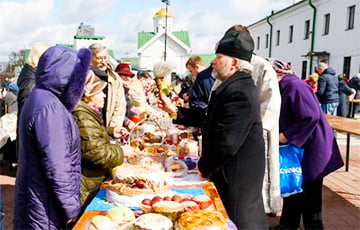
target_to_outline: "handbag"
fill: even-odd
[[[302,182],[303,178],[301,165],[302,157],[303,159],[304,150],[290,143],[279,146],[279,150],[280,170],[279,175],[280,173],[280,185],[281,197],[286,197],[298,193],[302,193]]]

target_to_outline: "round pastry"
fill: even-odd
[[[160,201],[152,205],[152,210],[156,213],[162,214],[163,215],[167,217],[174,222],[175,221],[177,220],[182,213],[184,209],[182,205],[179,203],[174,201],[170,201],[162,200],[164,201]]]
[[[88,230],[114,230],[116,229],[116,225],[109,217],[100,215],[96,215],[98,216],[93,217],[90,222],[88,228]]]
[[[216,211],[199,210],[195,210],[193,211],[185,212],[182,214],[178,220],[178,228],[176,229],[182,230],[186,230],[190,229],[195,230],[205,229],[218,230],[226,230],[227,228],[227,224],[228,220],[227,219],[223,217],[221,213]]]
[[[172,221],[168,218],[160,214],[152,213],[146,213],[137,218],[134,223],[133,226],[135,230],[169,230],[173,229],[173,225]]]
[[[108,210],[106,215],[114,222],[119,225],[122,225],[131,221],[135,220],[135,215],[133,211],[129,208],[123,205],[117,205]]]

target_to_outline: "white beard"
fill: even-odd
[[[217,72],[214,68],[212,71],[212,77],[214,77],[214,78],[222,81],[226,79],[227,79],[227,76],[228,78],[230,74],[231,76],[231,63],[230,61],[226,63],[225,63],[223,67],[219,70]]]

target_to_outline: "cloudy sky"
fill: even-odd
[[[0,61],[7,61],[10,53],[24,48],[29,49],[35,42],[42,41],[51,45],[60,44],[73,44],[73,38],[80,23],[94,27],[96,36],[105,36],[107,46],[114,51],[116,58],[128,56],[132,57],[136,55],[137,43],[137,31],[144,31],[148,32],[153,31],[153,16],[160,8],[166,6],[159,0],[0,0]],[[294,3],[294,0],[171,0],[169,9],[173,16],[173,31],[189,31],[193,53],[208,53],[213,52],[214,45],[227,28],[235,24],[249,25],[269,15],[272,10],[280,10]]]

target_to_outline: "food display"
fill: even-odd
[[[219,203],[214,204],[215,199],[212,195],[216,194],[216,187],[209,187],[207,180],[199,176],[197,169],[197,163],[199,159],[198,150],[199,152],[198,142],[193,139],[189,130],[185,131],[181,128],[163,132],[157,124],[142,120],[132,132],[127,142],[134,148],[137,155],[112,170],[110,179],[100,189],[103,195],[95,197],[91,208],[86,210],[99,210],[95,215],[91,214],[92,218],[86,218],[86,225],[74,230],[86,229],[97,230],[105,229],[130,230],[186,230],[190,229],[197,230],[209,229],[213,230],[232,229],[227,224],[233,223],[222,216],[227,214],[225,209],[218,209]],[[168,136],[165,144],[163,133],[171,134],[171,142]],[[100,209],[99,204],[105,204]],[[211,194],[211,196],[203,194]]]
[[[155,134],[150,132],[145,132],[143,138],[143,139],[145,143],[154,144],[161,144],[163,141],[163,137],[162,133]]]
[[[179,155],[185,155],[198,156],[199,150],[198,142],[194,140],[190,139],[182,139],[179,144]]]
[[[164,171],[164,167],[162,162],[160,162],[152,157],[146,156],[141,158],[138,161],[138,165],[146,169],[148,169],[155,172],[162,172]]]
[[[184,210],[183,206],[179,203],[175,201],[163,200],[164,201],[160,201],[152,205],[152,209],[154,213],[158,213],[163,215],[167,217],[174,222],[175,221],[176,221],[183,212]]]
[[[118,206],[114,206],[108,210],[106,216],[110,218],[112,221],[118,225],[123,225],[134,220],[135,220],[135,215],[133,211],[129,208],[123,205],[116,205]]]
[[[178,159],[179,160],[172,159],[168,159],[165,164],[165,171],[169,173],[170,176],[175,177],[182,177],[186,175],[187,175],[188,171],[188,167],[186,163]]]
[[[163,215],[155,213],[146,213],[148,214],[144,214],[139,217],[134,221],[133,226],[135,230],[172,230],[173,228],[173,222],[168,218]]]
[[[144,174],[149,174],[154,172],[155,171],[148,168],[143,167],[140,165],[134,165],[126,163],[124,163],[119,166],[117,166],[112,169],[112,178],[115,178],[119,180],[125,178],[133,176],[136,176]]]
[[[201,210],[193,210],[195,211],[184,212],[179,218],[177,224],[177,229],[182,230],[189,230],[187,229],[196,230],[204,229],[219,230],[227,230],[228,224],[228,220],[225,218],[223,216],[220,212],[215,211]]]
[[[88,225],[87,229],[90,230],[116,230],[118,226],[112,221],[109,217],[101,215],[97,215],[93,217]]]
[[[119,178],[115,178],[108,183],[108,188],[113,191],[119,194],[129,196],[131,197],[134,196],[146,194],[156,194],[163,193],[169,190],[169,186],[167,181],[160,177],[153,177],[142,175],[144,176],[132,176],[120,179]]]
[[[180,209],[184,212],[194,210],[214,210],[213,202],[209,196],[205,195],[187,196],[179,194],[175,194],[172,196],[166,196],[162,197],[157,195],[152,198],[153,199],[148,198],[142,199],[140,207],[145,213],[154,212],[169,209],[167,210],[173,210]],[[162,202],[164,201],[172,201],[170,202]],[[158,209],[159,205],[161,210]]]

